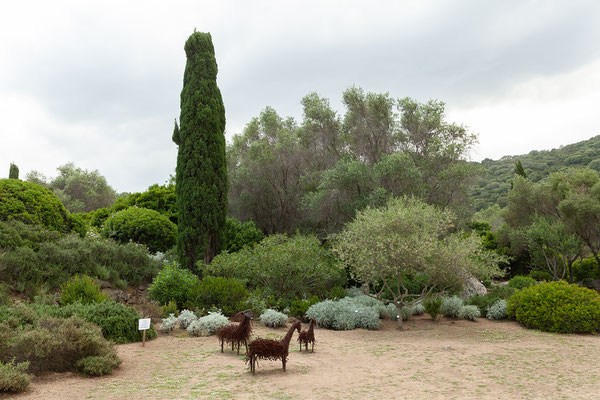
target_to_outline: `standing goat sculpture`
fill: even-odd
[[[218,330],[216,334],[219,340],[221,347],[221,352],[224,352],[224,343],[231,343],[232,351],[237,343],[237,354],[239,355],[240,346],[243,342],[246,348],[246,353],[248,350],[248,341],[252,331],[251,322],[252,314],[250,310],[246,310],[235,315],[233,319],[236,320],[243,318],[239,324],[230,324],[225,326]]]
[[[277,340],[258,338],[249,343],[245,361],[249,364],[250,371],[254,374],[259,359],[267,359],[275,361],[281,358],[283,371],[286,372],[286,364],[289,351],[289,344],[294,330],[300,332],[301,326],[301,322],[297,320],[292,324],[287,333],[281,340],[277,341]]]
[[[316,322],[316,321],[313,317],[310,322],[310,324],[308,330],[302,330],[299,334],[298,340],[300,345],[300,353],[302,350],[302,346],[304,343],[306,351],[308,351],[308,343],[312,344],[311,352],[314,352],[315,337],[314,336],[314,326]]]

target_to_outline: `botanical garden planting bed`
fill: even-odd
[[[146,348],[137,343],[116,346],[123,365],[110,375],[98,378],[83,377],[71,373],[46,375],[35,379],[25,393],[13,397],[20,399],[128,399],[132,398],[159,399],[233,398],[238,399],[354,399],[426,398],[431,399],[497,398],[596,399],[600,390],[600,336],[551,334],[525,329],[514,322],[495,322],[480,318],[475,322],[441,318],[435,323],[426,316],[417,316],[406,322],[404,331],[396,331],[394,322],[384,321],[380,330],[331,331],[319,328],[315,330],[316,344],[314,353],[298,352],[297,333],[292,339],[286,373],[281,371],[281,362],[261,361],[254,376],[248,372],[242,357],[229,350],[222,354],[216,336],[191,338],[182,330],[146,343]],[[271,329],[255,323],[255,336],[278,338],[284,335],[288,328]]]

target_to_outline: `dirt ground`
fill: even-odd
[[[480,319],[476,322],[441,319],[435,323],[424,315],[405,322],[405,331],[396,331],[394,323],[386,321],[379,331],[359,330],[340,332],[316,328],[315,333],[317,341],[314,353],[299,352],[295,332],[290,348],[290,354],[286,373],[281,370],[281,362],[261,361],[254,376],[248,372],[242,356],[228,351],[221,355],[216,337],[189,338],[183,330],[148,342],[144,348],[139,343],[117,346],[123,365],[111,375],[97,378],[82,377],[71,373],[53,374],[35,379],[25,393],[10,398],[21,399],[296,399],[594,399],[600,398],[600,336],[551,334],[525,329],[512,322],[496,322]],[[286,328],[270,329],[255,323],[255,333],[262,337],[279,338],[285,334]]]

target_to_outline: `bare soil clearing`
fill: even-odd
[[[111,375],[98,378],[89,378],[71,374],[51,374],[34,380],[26,392],[10,398],[21,399],[254,399],[403,399],[598,399],[600,391],[600,336],[551,334],[525,329],[512,322],[493,322],[482,318],[475,322],[443,319],[434,322],[424,315],[405,322],[405,331],[397,331],[394,323],[386,321],[379,331],[358,330],[341,332],[315,328],[315,353],[298,352],[297,333],[292,339],[286,373],[281,370],[281,362],[260,361],[256,376],[249,373],[241,355],[228,351],[221,355],[217,337],[189,338],[185,332],[177,332],[146,343],[145,349],[139,343],[117,346],[123,365]],[[263,337],[280,338],[288,328],[272,329],[255,323],[255,334]]]

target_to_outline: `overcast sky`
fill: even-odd
[[[479,143],[471,158],[477,160],[556,147],[600,135],[600,1],[483,1],[479,0],[433,1],[197,1],[55,1],[2,1],[0,14],[0,177],[7,177],[10,161],[18,164],[22,177],[32,169],[54,177],[58,166],[72,161],[82,168],[100,171],[117,191],[140,191],[155,183],[164,183],[175,169],[177,149],[171,139],[173,120],[179,116],[179,100],[185,63],[184,43],[194,29],[212,34],[219,69],[218,80],[226,110],[228,140],[266,106],[272,106],[282,115],[301,119],[300,99],[312,90],[329,99],[342,116],[341,93],[352,84],[399,98],[408,96],[424,101],[435,97],[447,103],[448,121],[464,124],[479,135]]]

